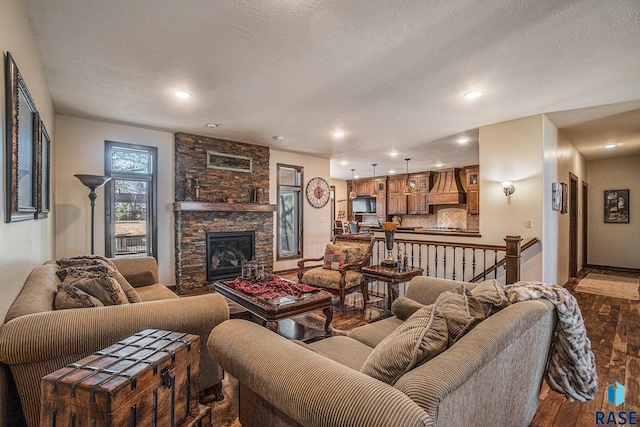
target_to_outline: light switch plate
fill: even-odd
[[[525,227],[528,228],[533,228],[533,220],[531,219],[525,219]]]

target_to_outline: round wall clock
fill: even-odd
[[[325,206],[328,202],[330,197],[330,188],[327,182],[323,178],[319,177],[315,177],[310,180],[307,185],[306,189],[306,193],[307,199],[312,206],[316,208],[321,208]]]

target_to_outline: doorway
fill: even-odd
[[[588,184],[582,180],[582,268],[588,267],[588,258],[587,254],[588,242]]]
[[[569,277],[577,277],[578,254],[577,252],[578,244],[578,189],[577,185],[578,177],[570,172],[569,175],[569,241]]]

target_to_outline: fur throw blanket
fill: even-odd
[[[518,282],[511,285],[504,286],[504,290],[511,303],[522,301],[538,299],[545,299],[553,303],[558,317],[554,339],[551,346],[545,374],[546,381],[551,389],[565,395],[569,401],[576,401],[585,402],[594,398],[598,390],[598,381],[594,355],[591,348],[591,342],[587,336],[581,312],[576,300],[565,287],[537,282]]]

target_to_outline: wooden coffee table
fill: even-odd
[[[326,291],[321,290],[310,293],[305,293],[296,298],[284,297],[268,300],[262,297],[257,296],[245,293],[235,289],[230,281],[219,281],[214,284],[216,292],[242,307],[265,322],[265,326],[272,331],[277,332],[278,326],[278,321],[284,319],[311,311],[321,309],[326,318],[325,327],[325,333],[328,337],[331,332],[331,323],[333,316],[331,305],[332,294]]]
[[[379,265],[375,265],[371,266],[366,266],[361,268],[361,271],[366,281],[381,281],[387,283],[389,297],[387,303],[387,309],[391,310],[391,305],[396,298],[398,298],[399,292],[398,284],[404,282],[411,280],[414,277],[422,275],[424,270],[422,268],[414,267],[410,267],[406,269],[399,269],[398,267],[394,267]]]

